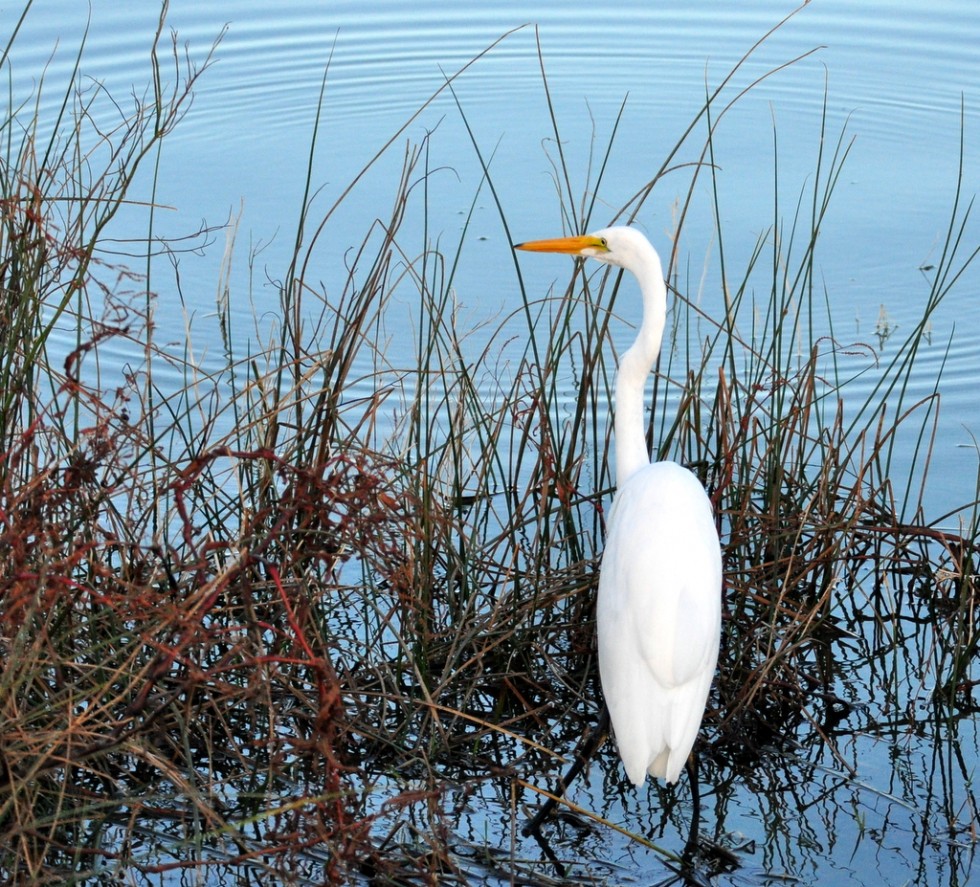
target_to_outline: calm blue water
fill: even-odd
[[[444,92],[414,120],[412,116],[452,73],[511,31],[454,83],[459,103],[490,166],[512,237],[522,239],[563,233],[551,162],[555,149],[541,69],[542,60],[576,190],[585,190],[591,151],[601,156],[624,98],[626,103],[593,221],[598,228],[653,176],[703,101],[706,83],[714,86],[759,37],[795,8],[787,2],[722,3],[703,0],[582,5],[515,2],[283,2],[172,0],[167,21],[192,60],[203,61],[213,40],[225,32],[184,121],[164,146],[157,202],[175,208],[158,214],[158,236],[178,237],[242,212],[232,279],[232,303],[246,338],[263,312],[279,307],[273,281],[282,277],[297,223],[318,94],[326,71],[326,91],[313,174],[320,210],[327,209],[395,134],[401,133],[332,219],[318,251],[319,275],[329,291],[343,282],[343,256],[391,205],[405,144],[432,132],[429,235],[454,245],[480,182],[480,166],[454,99]],[[834,141],[844,126],[855,142],[836,191],[817,260],[839,337],[871,340],[882,307],[901,333],[910,331],[929,289],[921,266],[937,261],[956,187],[962,104],[965,109],[964,194],[980,192],[980,9],[975,0],[814,0],[751,57],[730,88],[730,97],[766,72],[811,50],[818,51],[759,85],[722,121],[718,133],[722,217],[730,266],[742,268],[757,238],[773,224],[774,168],[778,168],[781,211],[788,216],[813,172],[826,85],[828,135]],[[980,348],[974,334],[980,267],[969,270],[933,319],[933,346],[920,356],[919,390],[928,392],[945,357],[942,417],[936,446],[930,502],[938,514],[969,496],[978,465],[974,437],[980,435]],[[221,357],[213,316],[225,235],[219,230],[207,250],[180,255],[181,299],[168,260],[155,261],[158,338],[182,344],[187,327],[202,364]],[[148,81],[147,48],[156,18],[154,4],[92,0],[91,28],[81,70],[121,97]],[[13,95],[26,96],[47,62],[43,96],[53,104],[71,67],[89,10],[76,0],[37,0],[12,55]],[[493,200],[482,191],[456,279],[457,299],[475,322],[517,305],[509,243]],[[903,853],[861,840],[853,823],[836,840],[793,871],[806,883],[861,883],[857,873],[875,871],[876,883],[903,883]],[[667,249],[673,203],[685,194],[689,176],[681,170],[664,177],[638,219],[658,248]],[[704,183],[681,242],[682,264],[696,275],[717,246]],[[529,292],[567,280],[567,263],[536,259],[521,262]],[[899,819],[898,838],[917,829],[913,815],[900,804],[888,809],[882,793],[873,810],[862,809],[853,821]],[[120,238],[145,234],[145,212],[135,209],[113,233]],[[5,43],[16,7],[6,3],[0,18],[0,39]],[[966,253],[980,241],[980,222],[967,225]],[[708,306],[720,287],[709,272],[705,289]],[[747,803],[744,830],[751,838],[756,812]],[[954,882],[941,863],[935,884]],[[703,129],[681,159],[689,159],[703,138]],[[148,178],[131,195],[149,198]],[[405,344],[393,335],[392,363]]]
[[[555,154],[537,40],[578,198],[587,187],[589,154],[603,151],[624,98],[625,110],[600,194],[593,226],[603,225],[653,175],[704,99],[705,81],[714,86],[757,39],[796,7],[776,0],[722,6],[715,2],[622,3],[604,13],[506,1],[498,4],[305,3],[211,2],[173,0],[167,22],[197,63],[224,30],[213,66],[201,79],[193,106],[164,149],[157,200],[176,209],[158,214],[158,236],[185,236],[202,222],[218,226],[242,210],[231,298],[247,336],[255,309],[277,300],[266,278],[281,279],[295,230],[319,89],[326,70],[326,93],[313,176],[324,211],[449,76],[513,28],[517,28],[453,84],[482,152],[493,155],[492,174],[514,239],[559,233],[562,225],[549,156]],[[928,289],[920,266],[936,261],[955,190],[962,100],[965,105],[965,195],[980,190],[980,52],[980,5],[964,0],[937,2],[814,0],[751,57],[734,81],[730,96],[770,69],[818,47],[814,54],[761,84],[728,115],[717,131],[722,213],[729,268],[742,269],[758,237],[773,224],[774,157],[784,218],[813,176],[826,81],[829,138],[835,141],[844,125],[854,144],[834,197],[818,259],[839,338],[870,339],[882,307],[900,334],[911,329]],[[480,182],[479,165],[453,98],[445,92],[409,125],[343,204],[318,255],[325,285],[338,287],[343,255],[390,204],[405,144],[432,131],[429,230],[452,244]],[[921,356],[922,394],[929,390],[955,321],[962,320],[945,367],[943,421],[933,493],[938,513],[960,486],[946,487],[942,477],[975,475],[980,349],[965,320],[974,312],[978,273],[972,270],[933,319],[935,353]],[[153,5],[95,1],[83,71],[120,96],[148,80],[147,43],[157,15]],[[456,281],[458,301],[478,319],[511,306],[516,296],[507,238],[489,193],[482,192]],[[202,255],[180,256],[183,307],[174,293],[170,263],[160,259],[153,282],[161,297],[156,319],[161,337],[184,340],[184,310],[193,313],[194,345],[206,365],[217,335],[204,318],[213,311],[224,234]],[[17,44],[12,68],[24,90],[50,54],[44,95],[54,102],[88,17],[85,3],[39,0]],[[689,175],[678,172],[664,178],[637,220],[664,251],[673,205],[685,193]],[[680,244],[682,267],[699,269],[716,248],[705,185]],[[568,266],[541,260],[522,263],[530,289],[544,291]],[[690,161],[703,138],[703,126],[679,159]],[[135,211],[126,223],[139,233],[146,217]],[[248,252],[261,244],[249,284]],[[709,269],[707,292],[720,290]],[[980,241],[974,224],[965,242]]]

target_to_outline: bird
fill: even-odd
[[[719,653],[721,631],[722,552],[712,504],[703,484],[690,470],[673,461],[651,461],[645,434],[644,389],[660,352],[667,312],[667,289],[659,255],[645,236],[633,226],[616,226],[584,235],[523,242],[514,248],[532,252],[561,253],[592,259],[631,272],[638,282],[643,304],[642,321],[634,343],[621,355],[615,383],[614,425],[616,490],[606,526],[606,541],[600,564],[596,609],[600,681],[619,754],[628,779],[639,788],[649,775],[675,784],[689,759],[700,728]]]

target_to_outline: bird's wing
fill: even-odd
[[[684,469],[670,463],[657,463],[635,474],[618,494],[611,516],[601,570],[598,605],[600,671],[621,754],[632,781],[641,783],[647,768],[674,780],[695,739],[717,657],[720,628],[721,578],[720,550],[710,504],[698,481]],[[676,751],[668,770],[667,756]]]
[[[632,644],[658,681],[667,688],[689,681],[708,658],[716,654],[720,619],[721,564],[718,538],[707,496],[694,475],[673,463],[656,463],[635,475],[619,494],[610,519],[610,528],[601,568],[600,603],[606,614],[619,624],[622,638],[632,638]]]

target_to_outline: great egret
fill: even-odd
[[[628,270],[638,279],[643,300],[643,320],[634,344],[621,356],[616,382],[614,422],[617,490],[608,520],[606,543],[601,565],[597,605],[598,651],[601,682],[622,763],[631,782],[640,787],[648,774],[676,782],[695,742],[717,660],[720,641],[722,571],[720,546],[711,503],[701,483],[689,470],[672,461],[651,462],[645,443],[644,386],[659,353],[666,319],[667,291],[658,254],[641,232],[629,227],[611,227],[592,234],[516,244],[517,249],[587,257]]]

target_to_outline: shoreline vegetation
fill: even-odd
[[[130,192],[184,113],[219,44],[197,61],[166,32],[164,5],[145,89],[122,101],[76,79],[52,125],[37,118],[40,96],[14,97],[0,126],[0,638],[0,877],[12,883],[160,883],[181,870],[257,883],[615,883],[615,875],[576,843],[570,822],[654,854],[668,875],[677,856],[569,797],[549,848],[516,837],[596,716],[600,698],[594,656],[594,591],[611,480],[607,414],[616,359],[607,336],[620,297],[618,276],[574,269],[564,292],[540,299],[514,271],[523,302],[498,333],[519,329],[523,351],[502,371],[495,348],[473,352],[455,321],[452,280],[462,250],[438,249],[402,224],[410,212],[427,218],[423,188],[431,143],[409,147],[391,208],[354,248],[344,292],[325,294],[310,261],[325,215],[314,215],[315,137],[292,261],[283,272],[278,316],[260,348],[235,340],[228,286],[217,311],[226,365],[215,375],[185,363],[179,391],[157,384],[158,368],[182,365],[154,341],[151,266],[127,268],[104,243],[118,212],[154,197]],[[971,201],[957,190],[920,323],[887,352],[809,332],[832,298],[820,284],[818,236],[850,146],[847,133],[822,133],[809,180],[787,218],[779,206],[744,270],[726,265],[724,226],[715,231],[726,316],[705,317],[672,257],[672,338],[654,380],[650,435],[660,453],[692,466],[708,487],[720,518],[726,581],[722,653],[699,744],[706,820],[717,823],[700,847],[711,872],[741,865],[740,848],[726,845],[725,806],[739,780],[752,785],[773,868],[786,868],[797,835],[772,811],[793,802],[792,787],[826,770],[840,793],[860,790],[859,742],[918,736],[942,772],[928,783],[927,823],[969,859],[980,816],[959,729],[976,715],[979,512],[975,485],[947,515],[927,515],[922,507],[940,392],[915,400],[909,386],[930,317],[979,251],[966,238]],[[662,166],[617,218],[633,221],[667,169],[690,164],[690,195],[706,184],[722,219],[715,125],[760,82],[734,87],[744,58],[711,94]],[[409,377],[389,370],[380,344],[391,291],[407,283],[417,290],[416,366]],[[596,201],[616,128],[592,184],[578,200],[559,150],[554,175],[570,231],[595,227]],[[685,837],[690,793],[650,787],[668,833]],[[99,350],[121,344],[133,353],[123,386],[101,385]],[[914,440],[912,466],[893,476],[898,438]],[[877,380],[860,403],[844,393],[857,372]],[[56,360],[51,336],[70,323],[76,345]],[[400,419],[378,445],[381,407],[395,403]],[[608,757],[606,797],[622,797],[614,755]],[[495,179],[476,140],[489,194]],[[152,210],[144,242],[165,250],[154,235]]]

